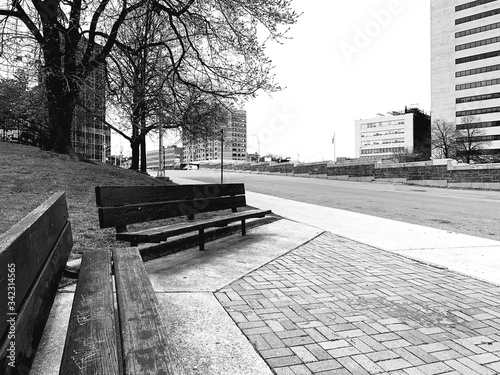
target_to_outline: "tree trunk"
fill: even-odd
[[[146,138],[145,134],[141,134],[141,169],[140,167],[141,172],[147,173],[147,163],[146,144]]]
[[[130,169],[138,171],[139,169],[139,161],[140,149],[141,141],[139,136],[137,135],[133,135],[131,139],[131,142],[132,156]]]
[[[76,83],[64,80],[60,76],[48,75],[46,79],[49,121],[48,148],[58,153],[68,154],[74,158],[79,159],[72,147],[71,140],[71,133],[74,113],[79,93],[79,89]]]

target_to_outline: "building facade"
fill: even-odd
[[[488,155],[500,155],[500,10],[500,1],[496,0],[431,0],[431,108],[432,122],[442,120],[455,124],[457,130],[463,130],[467,127],[481,130],[475,141],[484,143],[482,153]],[[472,122],[469,126],[463,122]]]
[[[161,156],[163,159],[163,164],[165,169],[178,169],[180,168],[183,155],[183,148],[176,146],[163,147],[163,151]],[[146,152],[147,158],[147,169],[158,170],[160,166],[160,153],[158,147],[157,149]]]
[[[212,139],[208,139],[204,141],[190,142],[184,142],[183,163],[194,163],[221,160],[221,158],[225,161],[246,161],[247,157],[247,134],[246,111],[242,110],[232,110],[225,114],[223,122],[219,124],[219,129],[224,129],[223,136]],[[221,140],[224,142],[221,148]]]
[[[105,80],[105,69],[101,67],[93,70],[87,78],[81,88],[79,102],[87,108],[90,112],[77,105],[75,109],[71,138],[73,149],[78,153],[86,158],[105,162],[111,154],[111,130],[104,124],[106,108],[105,88],[102,84]]]
[[[369,119],[355,120],[355,157],[361,159],[383,159],[392,157],[395,153],[399,153],[403,152],[423,154],[424,157],[430,157],[430,141],[429,137],[430,129],[430,116],[415,107],[398,112],[391,112],[387,115]]]

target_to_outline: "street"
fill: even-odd
[[[262,174],[230,172],[224,171],[224,183],[243,182],[248,191],[334,208],[415,224],[500,241],[500,226],[499,222],[500,206],[500,191],[488,191],[410,186],[399,184],[338,181]],[[220,183],[220,170],[191,170],[189,171],[167,171],[166,175],[175,179],[175,176],[207,183]]]

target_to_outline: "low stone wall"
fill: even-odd
[[[326,175],[329,162],[319,162],[317,163],[312,163],[296,164],[293,170],[293,173],[296,174],[301,175],[305,174],[314,175]]]
[[[279,163],[277,164],[270,164],[268,170],[272,173],[283,173],[290,174],[294,172],[294,164],[292,163]]]
[[[327,174],[330,178],[330,176],[348,176],[349,178],[354,177],[365,177],[374,176],[374,172],[375,164],[359,164],[357,165],[332,165],[327,168]]]
[[[399,178],[405,178],[408,180],[447,180],[451,178],[451,172],[447,170],[447,166],[440,165],[438,166],[421,166],[409,167],[409,166],[397,168],[375,168],[375,178],[377,179],[386,178],[384,179]]]
[[[230,164],[225,164],[224,169],[236,170],[263,173],[279,173],[301,177],[309,177],[326,178],[334,180],[369,181],[384,181],[399,182],[427,186],[442,186],[467,187],[487,189],[500,189],[500,164],[460,165],[455,161],[450,159],[441,159],[422,162],[393,164],[337,164],[327,161],[323,162],[298,164],[288,163],[267,163],[252,164],[248,163]],[[201,168],[220,169],[220,164],[204,164]]]

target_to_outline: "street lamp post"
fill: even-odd
[[[224,129],[221,129],[221,184],[223,184],[223,168],[224,146]]]
[[[157,177],[164,177],[165,175],[164,167],[163,150],[163,143],[162,124],[160,120],[159,127],[159,141],[158,162],[158,170]]]

